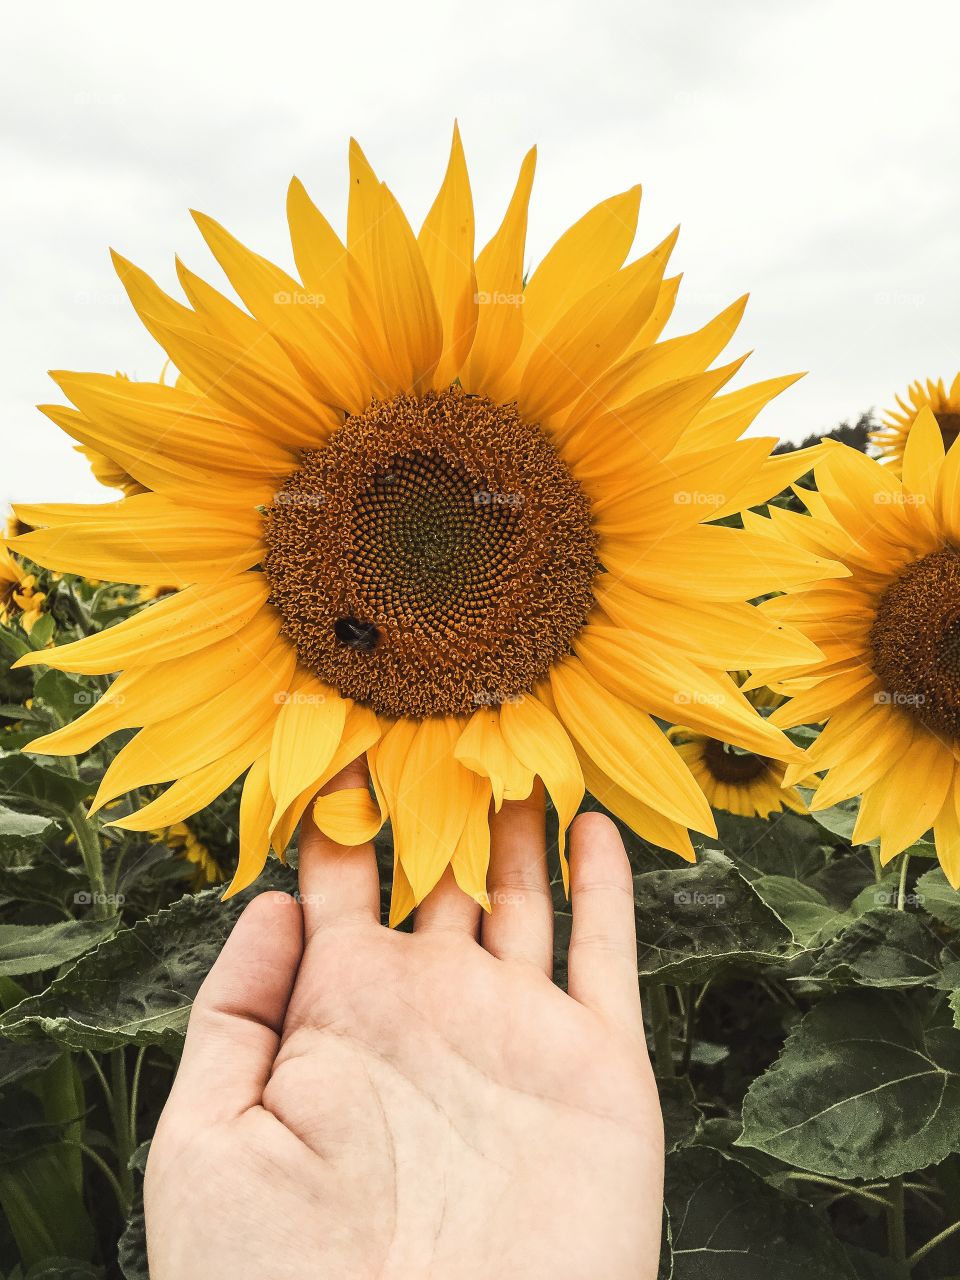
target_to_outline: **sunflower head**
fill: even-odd
[[[871,434],[870,439],[879,451],[880,459],[900,475],[906,442],[918,414],[924,409],[930,409],[940,430],[945,450],[949,449],[960,436],[960,372],[947,390],[944,379],[913,382],[903,395],[896,395],[896,407],[885,412],[880,428]]]
[[[827,722],[803,763],[789,767],[787,780],[822,772],[813,807],[819,809],[862,794],[854,841],[879,840],[884,863],[933,829],[938,855],[951,884],[960,885],[960,441],[945,449],[943,428],[929,407],[920,411],[905,444],[901,479],[879,463],[842,446],[830,451],[815,470],[819,492],[805,495],[812,518],[772,510],[768,533],[826,551],[847,567],[847,578],[787,593],[761,607],[766,616],[798,626],[821,646],[824,658],[815,667],[766,673],[776,689],[793,697],[771,717],[780,727]]]
[[[723,672],[816,660],[819,650],[792,627],[766,623],[747,601],[769,591],[834,575],[836,565],[797,546],[770,553],[767,539],[711,521],[764,501],[809,468],[816,450],[771,457],[775,438],[741,438],[758,413],[793,377],[727,390],[743,359],[718,364],[744,309],[740,298],[699,330],[661,341],[678,288],[667,268],[677,234],[632,257],[641,189],[616,194],[582,215],[525,280],[526,226],[536,155],[528,153],[499,227],[478,253],[467,164],[456,129],[446,174],[425,221],[417,233],[356,144],[350,147],[350,191],[345,242],[294,180],[287,197],[296,279],[243,245],[210,217],[195,215],[202,234],[243,304],[236,305],[178,262],[183,299],[169,297],[142,271],[115,254],[119,275],[140,318],[179,372],[175,385],[61,371],[54,377],[73,405],[43,408],[84,450],[101,454],[142,490],[107,505],[26,507],[20,513],[39,529],[16,543],[41,563],[107,580],[181,588],[106,632],[42,657],[54,667],[90,673],[123,672],[93,710],[30,749],[73,754],[118,728],[138,728],[104,776],[96,806],[146,783],[171,782],[168,791],[119,825],[144,831],[180,823],[243,775],[240,862],[232,892],[256,878],[271,848],[282,854],[307,807],[332,839],[356,845],[391,819],[396,853],[392,918],[401,919],[450,866],[464,891],[484,901],[491,807],[527,796],[539,776],[554,800],[563,834],[588,785],[608,807],[657,844],[693,858],[688,827],[714,832],[709,802],[654,718],[673,720],[679,704],[692,730],[771,758],[791,748]],[[315,798],[328,779],[365,754],[373,786]]]

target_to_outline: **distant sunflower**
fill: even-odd
[[[881,427],[870,435],[871,442],[879,449],[881,459],[899,475],[902,466],[905,445],[912,426],[921,409],[930,408],[941,431],[945,448],[949,449],[960,434],[960,372],[954,379],[948,393],[943,378],[935,381],[928,379],[925,384],[918,380],[909,387],[905,399],[898,395],[896,399],[898,408],[885,412]]]
[[[806,807],[797,788],[782,786],[786,767],[782,759],[736,749],[726,742],[678,725],[667,731],[669,736],[713,808],[727,811],[740,816],[766,818],[772,813],[787,809],[805,813]],[[755,707],[774,708],[785,700],[765,687],[748,692],[748,699]],[[747,673],[742,673],[737,678],[741,684]]]
[[[194,881],[197,888],[202,888],[222,882],[225,878],[225,873],[217,860],[186,823],[177,822],[165,829],[153,833],[157,839],[163,841],[176,853],[194,867]]]
[[[25,632],[29,634],[41,614],[43,604],[46,598],[45,593],[36,590],[36,575],[25,571],[8,549],[7,543],[17,536],[18,526],[16,519],[12,517],[7,521],[6,536],[0,539],[0,623],[5,624],[16,618]]]
[[[195,215],[202,233],[246,308],[242,310],[178,263],[186,306],[121,257],[114,260],[135,309],[181,373],[176,387],[84,373],[54,375],[76,408],[44,408],[79,443],[103,452],[148,491],[108,505],[24,507],[24,517],[44,528],[17,541],[33,558],[64,570],[143,585],[191,584],[101,634],[25,660],[90,674],[124,670],[109,692],[74,724],[30,745],[41,754],[76,754],[119,727],[141,727],[108,768],[93,807],[145,783],[174,782],[166,793],[117,825],[142,830],[173,824],[208,804],[245,771],[235,892],[258,876],[271,846],[281,855],[322,783],[365,752],[376,792],[345,791],[315,801],[318,826],[347,846],[370,838],[389,816],[396,850],[392,920],[403,918],[450,866],[463,890],[485,902],[489,805],[526,796],[541,777],[566,829],[587,787],[656,844],[693,858],[687,827],[714,832],[707,800],[652,716],[669,718],[683,699],[691,726],[760,753],[790,750],[724,672],[746,660],[754,669],[815,660],[819,651],[790,628],[765,621],[748,599],[837,572],[824,559],[707,521],[765,500],[811,466],[810,451],[770,458],[775,439],[739,439],[764,404],[795,379],[788,376],[719,395],[743,360],[709,369],[740,321],[743,298],[698,331],[660,343],[677,288],[664,272],[676,234],[627,266],[641,199],[638,187],[600,203],[564,234],[524,285],[524,246],[535,153],[528,154],[500,228],[475,259],[473,199],[457,131],[445,178],[419,235],[353,143],[346,246],[294,180],[287,208],[299,281],[243,246],[212,219]]]
[[[126,497],[147,492],[146,487],[140,484],[106,454],[87,445],[76,445],[75,450],[84,456],[96,480],[105,487],[122,491]]]
[[[777,691],[794,696],[770,718],[781,727],[827,722],[802,763],[789,766],[788,783],[826,770],[811,807],[818,810],[862,794],[853,841],[866,842],[879,837],[883,864],[933,829],[939,859],[951,884],[960,888],[960,444],[954,443],[945,455],[942,431],[930,408],[920,412],[906,442],[902,480],[874,461],[844,446],[833,447],[814,470],[819,493],[800,491],[813,517],[771,509],[771,521],[749,518],[749,526],[842,562],[850,572],[847,578],[796,589],[761,606],[766,618],[799,627],[824,653],[817,666],[763,673]]]

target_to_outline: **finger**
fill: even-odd
[[[417,933],[436,931],[461,932],[473,938],[477,937],[481,911],[480,904],[464,892],[457,884],[451,867],[448,867],[438,883],[417,909],[414,927]]]
[[[491,909],[482,919],[481,933],[483,946],[498,958],[530,963],[550,975],[552,970],[553,907],[546,866],[544,794],[542,784],[537,780],[531,795],[527,800],[506,802],[491,820],[491,857],[488,881]]]
[[[323,834],[313,820],[311,804],[302,821],[299,848],[299,880],[307,938],[311,937],[317,929],[333,922],[352,920],[380,922],[380,883],[373,843],[351,847],[338,844]],[[320,794],[368,786],[368,773],[365,759],[359,758],[343,770],[322,788]]]
[[[182,1106],[212,1122],[235,1116],[259,1103],[279,1046],[281,1030],[303,951],[303,924],[301,907],[291,895],[270,892],[259,895],[244,910],[197,995],[192,1008],[183,1053],[171,1099],[173,1107]]]
[[[592,813],[579,816],[571,827],[570,873],[571,877],[572,927],[568,958],[568,994],[645,1043],[639,991],[632,871],[619,833],[614,823],[604,815]]]

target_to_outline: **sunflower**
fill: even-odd
[[[936,381],[928,379],[925,385],[918,380],[909,387],[905,398],[898,395],[896,399],[898,408],[886,411],[881,427],[870,435],[871,442],[878,448],[881,460],[899,474],[902,466],[905,446],[911,428],[919,412],[925,408],[930,408],[941,431],[945,449],[949,449],[960,434],[960,372],[954,379],[948,393],[942,378]]]
[[[787,809],[805,813],[806,807],[797,788],[783,786],[786,765],[781,759],[733,748],[731,744],[680,725],[668,729],[668,735],[713,808],[719,808],[740,816],[766,818],[772,813]],[[754,707],[772,710],[785,700],[765,686],[748,692],[746,696]],[[741,672],[735,676],[738,684],[744,684],[747,673]]]
[[[765,672],[763,678],[792,699],[770,717],[780,727],[827,722],[803,762],[787,768],[787,783],[826,771],[811,806],[817,811],[862,794],[853,840],[864,843],[879,838],[881,861],[885,864],[932,829],[941,866],[953,886],[960,887],[960,443],[945,452],[942,430],[929,407],[920,412],[905,444],[902,481],[874,460],[844,446],[833,446],[814,470],[819,493],[799,490],[812,517],[771,509],[769,521],[751,516],[750,527],[840,561],[849,570],[846,578],[791,590],[760,607],[767,619],[799,627],[824,653],[817,666]]]
[[[27,573],[10,553],[7,544],[17,536],[19,527],[16,517],[8,518],[5,537],[0,539],[0,623],[5,624],[17,617],[25,633],[29,634],[40,616],[46,593],[36,591],[36,576],[32,573]]]
[[[176,822],[165,829],[157,830],[152,833],[157,841],[167,844],[170,849],[186,861],[194,865],[194,880],[197,888],[203,888],[222,882],[225,878],[224,871],[217,860],[186,823]]]
[[[87,445],[77,445],[74,449],[85,458],[95,479],[105,487],[122,491],[127,496],[148,492],[146,487],[140,484],[122,467],[106,454]]]
[[[111,504],[23,507],[36,530],[16,543],[38,561],[73,572],[143,585],[186,584],[108,631],[25,660],[90,674],[123,671],[106,695],[78,721],[30,746],[42,754],[76,754],[120,727],[140,728],[107,769],[93,808],[146,783],[173,783],[159,798],[116,824],[137,831],[169,826],[205,806],[244,772],[235,892],[258,876],[272,847],[281,857],[309,803],[320,828],[343,845],[359,844],[392,819],[395,855],[392,920],[402,919],[450,866],[462,889],[484,902],[491,806],[528,795],[539,776],[559,812],[561,841],[586,787],[656,844],[693,859],[688,828],[714,833],[708,801],[652,716],[667,718],[683,701],[691,726],[758,753],[790,751],[785,739],[752,708],[725,672],[749,659],[752,669],[817,660],[818,649],[789,626],[767,621],[747,603],[753,596],[835,574],[831,561],[710,520],[764,501],[811,466],[810,451],[771,458],[775,438],[740,438],[765,403],[795,380],[788,376],[720,394],[743,360],[710,367],[736,330],[745,298],[693,333],[660,342],[678,287],[665,273],[677,233],[625,266],[638,222],[639,187],[604,200],[566,232],[524,283],[524,248],[535,153],[528,153],[499,229],[475,257],[472,194],[457,130],[444,180],[418,235],[355,143],[351,145],[346,245],[294,179],[287,208],[298,280],[245,247],[213,219],[195,214],[201,232],[245,307],[235,305],[178,262],[186,304],[167,295],[142,271],[115,255],[119,275],[140,318],[180,372],[175,386],[74,372],[53,375],[75,407],[43,407],[77,442],[103,452],[148,490]],[[326,780],[365,753],[373,786],[316,797]]]

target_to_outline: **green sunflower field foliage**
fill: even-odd
[[[633,865],[640,976],[667,1131],[667,1160],[661,1280],[954,1280],[960,1276],[960,896],[950,887],[925,839],[886,869],[872,847],[851,845],[856,801],[815,815],[782,811],[765,820],[717,812],[719,833],[690,865],[645,843],[619,823]],[[138,834],[107,825],[127,810],[126,800],[89,819],[85,809],[111,759],[130,735],[123,731],[76,760],[24,756],[19,749],[89,708],[105,690],[108,679],[67,676],[42,666],[10,671],[23,652],[91,634],[142,607],[135,590],[46,576],[44,612],[27,635],[13,618],[0,631],[0,1274],[4,1280],[144,1280],[147,1274],[141,1188],[147,1149],[177,1066],[192,999],[247,900],[267,887],[296,891],[296,859],[270,863],[264,880],[224,904],[216,879],[230,876],[237,859],[237,795],[231,791],[179,830]],[[556,980],[564,983],[570,907],[556,882]],[[381,837],[385,903],[390,865],[388,834]]]

